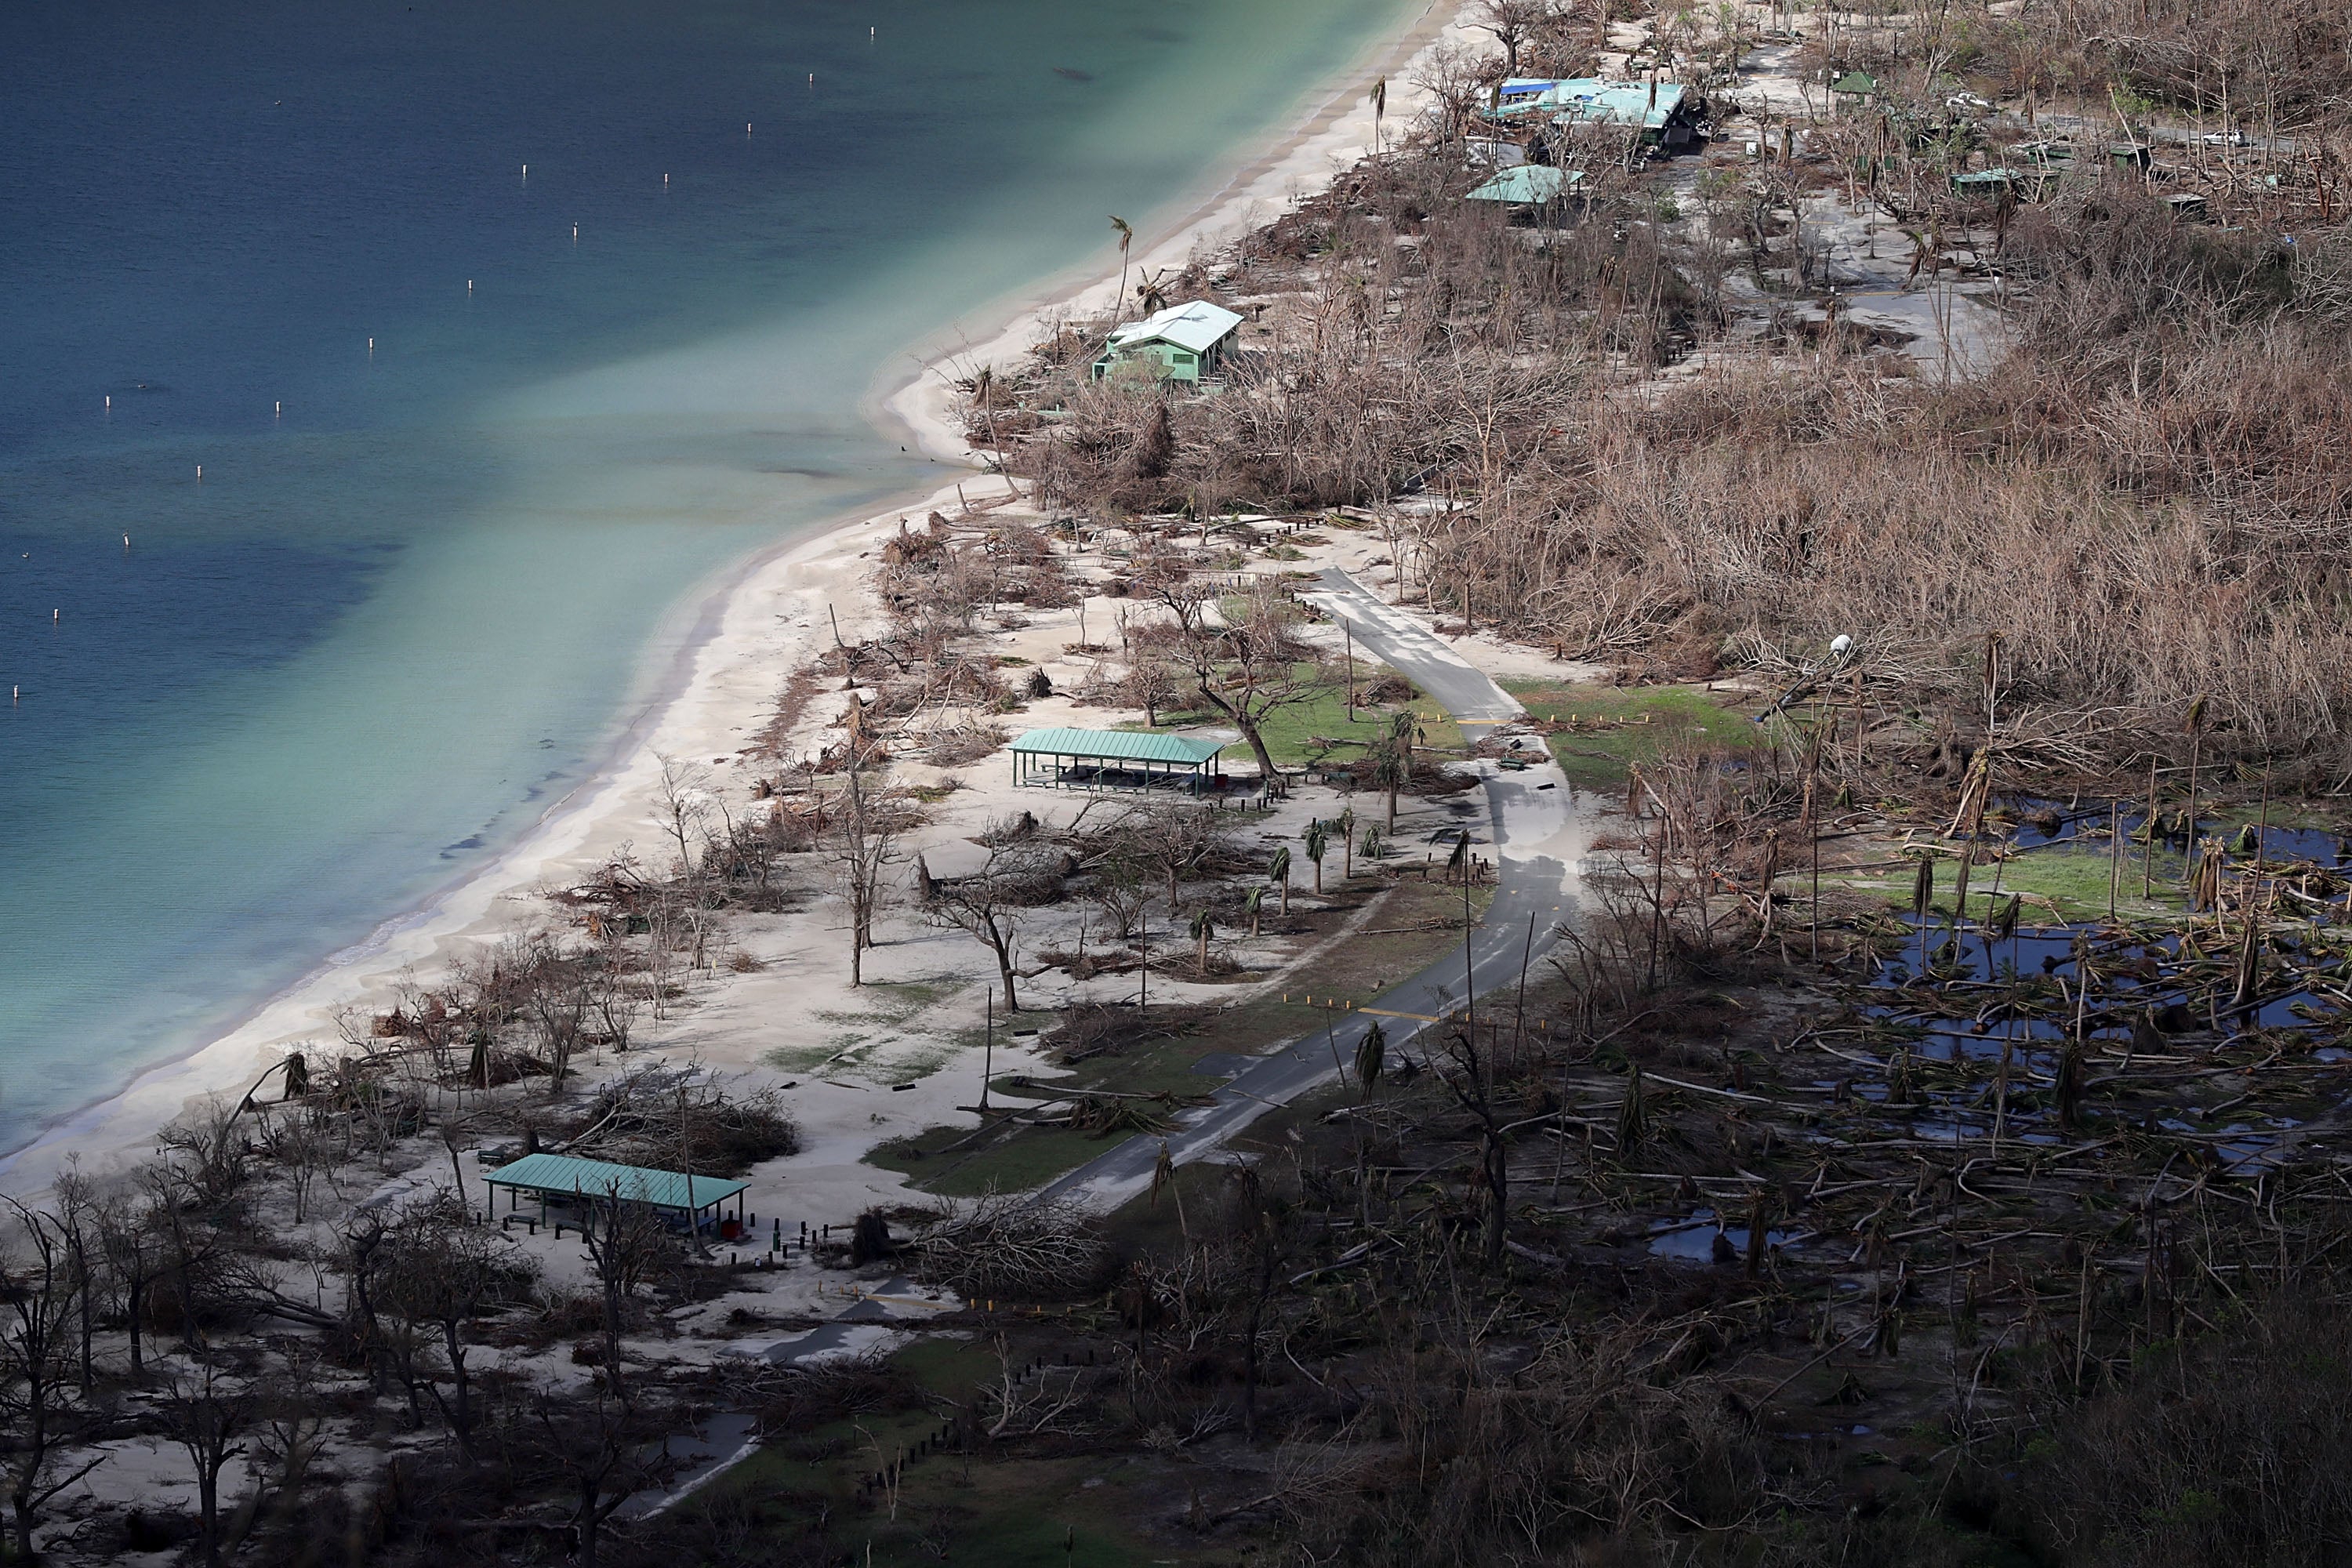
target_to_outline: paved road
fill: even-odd
[[[1553,945],[1553,929],[1573,910],[1586,833],[1563,775],[1549,760],[1525,772],[1506,773],[1482,762],[1485,816],[1467,802],[1458,821],[1497,863],[1500,887],[1468,943],[1375,998],[1352,998],[1361,1004],[1404,1012],[1438,1015],[1461,1005],[1475,974],[1475,992],[1508,1007],[1532,931],[1537,961]],[[1165,1140],[1175,1163],[1199,1159],[1269,1110],[1339,1077],[1373,1021],[1363,1014],[1331,1014],[1332,1026],[1254,1059],[1203,1107],[1187,1112]],[[1433,636],[1375,599],[1344,574],[1326,573],[1327,591],[1310,595],[1329,613],[1346,616],[1367,647],[1461,716],[1499,721],[1520,711],[1507,695]],[[1150,1135],[1133,1137],[1044,1189],[1045,1194],[1112,1207],[1148,1187],[1163,1140]],[[1409,1019],[1381,1018],[1393,1061],[1427,1025]]]
[[[1306,591],[1298,596],[1351,627],[1356,643],[1405,677],[1444,706],[1458,720],[1475,724],[1496,722],[1519,718],[1523,709],[1484,673],[1464,660],[1449,645],[1408,614],[1385,603],[1342,570],[1328,567],[1319,574],[1320,589]]]

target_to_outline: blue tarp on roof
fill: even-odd
[[[1593,79],[1570,79],[1552,83],[1543,90],[1505,104],[1496,113],[1505,119],[1538,113],[1561,121],[1635,126],[1647,130],[1662,130],[1677,112],[1688,90],[1682,83],[1620,83]]]

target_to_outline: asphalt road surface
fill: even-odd
[[[1497,864],[1499,885],[1481,923],[1465,945],[1375,998],[1353,998],[1359,1005],[1438,1016],[1461,1006],[1471,992],[1508,1008],[1526,958],[1539,963],[1574,908],[1586,832],[1564,777],[1531,737],[1526,743],[1536,766],[1511,773],[1482,761],[1484,814],[1472,805],[1445,833],[1469,826],[1475,847]],[[1186,1112],[1165,1141],[1176,1164],[1204,1157],[1262,1114],[1340,1076],[1374,1019],[1362,1013],[1332,1013],[1329,1026],[1254,1059],[1215,1094],[1213,1104]],[[1358,642],[1463,719],[1494,723],[1520,715],[1517,704],[1436,637],[1374,597],[1343,573],[1326,571],[1323,591],[1304,595],[1354,626]],[[1163,1140],[1157,1134],[1133,1137],[1044,1189],[1045,1195],[1066,1196],[1095,1205],[1114,1206],[1149,1186]],[[1381,1018],[1392,1062],[1420,1053],[1403,1047],[1430,1025],[1408,1018]],[[1304,992],[1316,990],[1310,973],[1297,983]]]
[[[1342,570],[1328,567],[1319,575],[1320,589],[1303,592],[1300,597],[1351,628],[1355,642],[1433,697],[1461,722],[1478,726],[1520,718],[1522,707],[1427,627],[1399,608],[1389,605]]]

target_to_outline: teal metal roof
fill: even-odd
[[[1522,164],[1505,170],[1467,194],[1466,199],[1523,205],[1541,204],[1558,199],[1565,189],[1571,189],[1582,184],[1584,176],[1580,171],[1564,171],[1549,165]]]
[[[1194,767],[1213,758],[1230,742],[1225,741],[1188,737],[1155,732],[1052,728],[1029,731],[1012,742],[1013,752],[1096,759],[1147,761]]]
[[[749,1182],[697,1176],[690,1179],[681,1173],[541,1152],[525,1156],[487,1173],[488,1183],[556,1196],[611,1197],[684,1211],[707,1207],[746,1190]]]
[[[1673,120],[1687,93],[1684,83],[1611,82],[1597,79],[1572,79],[1556,81],[1531,95],[1507,100],[1491,113],[1494,118],[1508,120],[1530,114],[1543,115],[1559,121],[1584,121],[1661,130]]]
[[[1150,342],[1163,341],[1195,353],[1205,353],[1236,331],[1244,319],[1238,314],[1202,300],[1164,309],[1141,321],[1118,326],[1108,334],[1108,348],[1114,352]]]

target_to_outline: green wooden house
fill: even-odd
[[[1104,353],[1093,363],[1092,376],[1097,381],[1123,363],[1146,367],[1156,379],[1195,383],[1214,373],[1237,336],[1242,316],[1204,300],[1195,300],[1161,310],[1141,321],[1118,326],[1108,336]]]
[[[1836,96],[1840,110],[1858,109],[1867,104],[1878,91],[1879,84],[1874,76],[1860,70],[1853,70],[1830,84],[1830,91]]]

